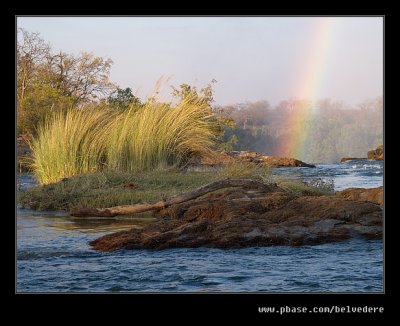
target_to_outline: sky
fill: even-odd
[[[51,44],[54,50],[77,54],[84,51],[114,60],[109,79],[123,88],[130,87],[136,95],[143,99],[153,94],[157,81],[163,76],[162,96],[167,97],[171,90],[170,85],[190,84],[202,88],[215,79],[215,104],[222,105],[267,100],[274,105],[285,99],[292,98],[316,100],[326,98],[342,101],[353,107],[367,99],[383,95],[383,17],[378,17],[17,17],[17,26],[32,32],[39,32],[42,38]]]

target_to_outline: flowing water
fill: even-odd
[[[104,234],[134,227],[141,227],[152,220],[147,218],[95,219],[71,218],[64,212],[37,212],[17,207],[17,292],[160,292],[333,292],[383,292],[383,242],[379,240],[354,239],[337,243],[296,247],[255,247],[239,249],[208,249],[210,248],[151,250],[121,250],[109,253],[96,252],[89,247],[88,242]],[[274,170],[276,175],[286,175],[307,180],[317,178],[328,180],[333,179],[336,191],[351,187],[377,187],[383,184],[383,163],[375,161],[353,161],[339,164],[318,164],[316,169],[302,168],[288,168]],[[20,189],[25,189],[35,183],[31,176],[20,176],[18,181]]]

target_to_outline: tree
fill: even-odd
[[[27,93],[22,102],[24,108],[30,108],[25,110],[21,110],[17,120],[17,126],[18,134],[23,134],[28,137],[36,134],[36,129],[39,123],[43,121],[45,117],[48,113],[62,110],[66,110],[70,108],[74,105],[74,100],[70,97],[64,96],[55,89],[50,87],[38,87]]]
[[[96,102],[103,97],[107,96],[117,87],[109,81],[109,77],[112,61],[86,52],[77,55],[69,54],[63,52],[53,53],[50,46],[42,39],[38,33],[32,33],[20,28],[18,32],[17,43],[17,115],[18,133],[30,136],[35,133],[36,125],[50,110],[63,109],[72,106],[82,106],[92,102]]]
[[[172,85],[173,92],[172,90],[172,95],[177,98],[181,100],[191,101],[201,101],[208,104],[209,108],[212,108],[212,104],[214,101],[213,95],[215,91],[212,89],[212,85],[217,82],[214,78],[206,87],[205,87],[198,91],[196,86],[192,86],[187,84],[181,84],[178,89]]]
[[[139,98],[133,95],[132,92],[131,88],[124,88],[126,89],[117,88],[117,90],[112,93],[107,99],[108,104],[113,108],[118,109],[126,109],[131,105],[140,105],[142,104]]]
[[[200,102],[206,104],[206,110],[212,113],[214,125],[214,130],[217,137],[217,147],[221,149],[231,148],[235,145],[237,141],[236,137],[230,138],[228,140],[224,139],[224,134],[227,129],[233,128],[235,124],[234,120],[224,113],[223,108],[219,107],[215,107],[211,104],[214,102],[214,94],[213,85],[217,82],[214,78],[212,81],[203,88],[198,91],[196,86],[192,86],[187,84],[181,84],[178,89],[172,85],[172,95],[177,98],[181,101],[185,101],[189,103],[192,101],[197,103]]]
[[[61,94],[75,98],[76,104],[79,104],[92,101],[96,101],[97,99],[108,95],[115,89],[115,85],[109,81],[109,77],[112,60],[94,56],[92,53],[84,52],[77,56],[60,52],[58,54],[48,56],[45,63],[40,67],[42,71],[42,82],[58,90]]]
[[[61,51],[58,53],[52,53],[50,46],[42,39],[38,33],[31,33],[21,28],[18,30],[17,51],[17,90],[18,100],[21,102],[28,91],[34,87],[43,86],[50,87],[55,89],[64,96],[74,97],[77,103],[92,101],[109,94],[117,87],[109,81],[109,77],[112,60],[106,58],[98,57],[91,53],[83,52],[78,55],[68,54]]]
[[[49,56],[50,51],[50,47],[44,40],[40,38],[39,33],[32,33],[20,28],[18,30],[17,53],[17,97],[19,105],[23,101],[26,94],[32,86],[37,71],[37,67]]]

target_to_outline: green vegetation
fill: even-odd
[[[33,156],[27,160],[23,159],[20,166],[33,172],[41,184],[49,184],[75,175],[105,171],[104,170],[135,173],[163,167],[182,166],[193,154],[204,154],[211,155],[212,150],[224,145],[221,141],[225,126],[229,123],[229,119],[220,118],[212,104],[213,98],[212,82],[200,90],[184,83],[177,88],[173,87],[172,94],[177,101],[161,104],[154,95],[143,102],[133,94],[130,88],[122,89],[108,80],[112,61],[83,52],[78,56],[61,52],[55,54],[51,48],[38,34],[19,29],[17,47],[17,122],[18,136],[29,144]]]
[[[241,178],[260,179],[265,182],[269,183],[273,182],[272,177],[272,169],[267,166],[258,165],[250,162],[242,161],[233,161],[228,163],[226,163],[223,169],[217,171],[218,179],[237,178]]]
[[[212,113],[206,110],[206,104],[196,99],[184,99],[174,107],[168,104],[149,102],[140,107],[133,106],[128,110],[122,112],[112,120],[106,129],[108,134],[106,138],[107,146],[107,156],[106,163],[107,167],[113,170],[132,172],[141,171],[170,166],[180,166],[194,153],[204,154],[210,151],[215,135],[213,128]]]
[[[18,194],[18,201],[24,207],[28,207],[37,210],[69,210],[73,208],[93,207],[100,208],[157,201],[161,199],[189,191],[211,182],[228,178],[247,178],[258,179],[268,182],[275,182],[283,189],[299,195],[328,195],[333,194],[332,184],[320,181],[307,184],[299,180],[275,179],[271,176],[271,170],[267,167],[263,167],[248,163],[232,163],[222,170],[197,172],[193,171],[182,171],[175,168],[163,169],[156,169],[135,174],[123,172],[114,172],[106,171],[75,176],[52,184],[36,186]]]
[[[234,178],[260,178],[262,168],[254,166],[244,170],[233,165],[222,173],[218,171],[207,171],[203,172],[187,171],[183,172],[175,168],[165,169],[158,169],[135,174],[129,173],[107,171],[76,176],[51,184],[33,187],[25,192],[19,193],[19,202],[22,206],[38,210],[67,210],[78,207],[107,207],[156,201],[162,198],[171,196],[191,190],[211,182],[229,177]],[[230,174],[229,171],[234,171]]]
[[[104,138],[106,129],[105,126],[110,120],[110,113],[93,109],[84,111],[76,109],[71,109],[66,112],[58,112],[51,116],[39,127],[37,137],[33,138],[30,143],[32,154],[30,165],[35,175],[41,184],[46,184],[58,181],[64,178],[76,175],[100,170],[105,154],[106,146]]]
[[[126,89],[117,88],[117,90],[112,93],[107,99],[107,102],[109,105],[111,107],[118,110],[124,110],[129,108],[130,106],[135,105],[137,106],[142,104],[140,99],[137,97],[133,95],[131,88],[124,88]]]
[[[39,210],[66,210],[76,207],[109,207],[118,205],[131,204],[159,200],[164,196],[170,196],[187,190],[196,187],[213,179],[213,173],[193,173],[183,174],[173,169],[168,171],[162,170],[133,174],[118,172],[102,172],[77,176],[69,178],[63,181],[47,185],[34,187],[25,192],[20,194],[19,201],[23,206]]]
[[[41,184],[46,184],[58,181],[64,178],[84,173],[101,171],[105,169],[127,172],[138,172],[163,167],[178,166],[185,162],[193,153],[203,154],[211,151],[215,134],[213,127],[212,112],[208,111],[205,103],[192,98],[183,100],[174,107],[170,105],[151,102],[138,106],[133,105],[127,110],[117,112],[108,110],[88,109],[71,109],[66,112],[58,112],[50,116],[43,124],[39,125],[37,136],[29,143],[33,153],[31,166],[34,173]]]
[[[42,39],[38,33],[32,33],[20,28],[18,32],[17,43],[17,125],[18,135],[30,138],[36,135],[38,124],[44,121],[47,114],[60,110],[66,110],[72,107],[81,107],[94,102],[98,102],[99,98],[106,96],[115,90],[116,86],[108,80],[112,63],[110,59],[95,56],[91,53],[83,52],[77,56],[60,51],[55,53],[47,43]]]
[[[232,146],[235,142],[235,137],[227,138],[224,133],[235,126],[234,120],[226,115],[220,107],[213,107],[212,104],[214,101],[214,91],[212,87],[217,81],[214,78],[207,86],[199,90],[194,86],[186,84],[182,84],[177,88],[172,86],[172,95],[177,99],[182,102],[201,104],[206,112],[210,115],[213,130],[216,136],[215,141],[219,150],[231,150]]]
[[[184,171],[180,169],[193,156],[213,157],[220,150],[242,149],[273,153],[292,131],[292,126],[287,124],[294,110],[308,110],[308,101],[283,101],[275,110],[271,110],[267,102],[249,103],[235,107],[215,107],[212,86],[215,80],[202,89],[183,83],[178,88],[172,87],[173,102],[160,103],[155,96],[143,101],[135,96],[130,88],[122,89],[108,80],[112,61],[83,52],[78,56],[61,52],[53,53],[50,47],[36,34],[20,29],[18,33],[17,52],[17,118],[18,136],[27,140],[33,155],[22,162],[32,170],[41,185],[19,194],[19,201],[23,206],[41,210],[52,210],[88,207],[105,207],[154,201],[188,191],[214,181],[229,178],[257,178],[269,183],[275,182],[283,189],[298,195],[317,195],[333,193],[333,184],[318,181],[307,183],[298,180],[274,179],[270,168],[244,162],[226,162],[224,169],[205,172]],[[315,128],[308,136],[309,150],[317,154],[306,157],[321,157],[339,143],[346,147],[349,142],[338,140],[341,135],[356,136],[352,127],[353,117],[359,118],[358,112],[345,113],[335,108],[314,118],[330,125],[326,128]],[[373,125],[374,130],[380,128],[379,119],[381,104],[379,100],[363,109],[364,120],[357,120],[361,127]],[[362,134],[365,143],[356,150],[363,148],[381,135]],[[324,141],[323,154],[316,148],[314,139]],[[339,129],[342,117],[347,124],[344,129]],[[322,104],[326,107],[333,106],[329,101]],[[330,130],[329,138],[324,134],[324,130]],[[302,126],[307,121],[301,121],[294,121]],[[350,149],[345,155],[353,154]],[[333,154],[339,154],[336,147]]]

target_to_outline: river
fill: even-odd
[[[273,247],[256,247],[236,249],[185,248],[160,250],[121,250],[109,253],[96,252],[89,247],[88,242],[102,235],[118,230],[141,226],[150,222],[147,218],[93,219],[70,218],[65,212],[38,212],[17,207],[16,225],[17,229],[17,292],[207,292],[383,292],[383,242],[379,240],[354,239],[337,243],[296,247],[277,246]],[[383,184],[383,163],[378,161],[351,161],[338,164],[317,164],[317,168],[283,168],[274,170],[276,175],[287,175],[303,179],[318,178],[334,180],[335,191],[351,187],[377,187]],[[29,187],[35,182],[30,175],[19,176],[18,183],[22,189]]]

